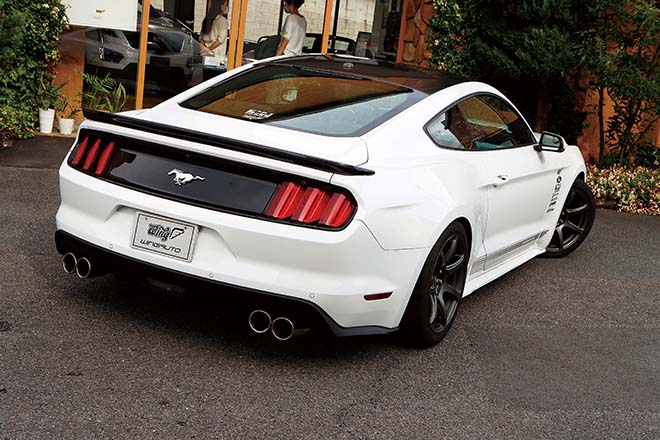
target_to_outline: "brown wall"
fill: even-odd
[[[84,33],[86,28],[75,27],[63,33],[59,49],[61,57],[60,63],[57,67],[56,76],[54,83],[57,85],[65,83],[61,91],[67,98],[70,104],[76,108],[80,108],[80,99],[78,94],[81,93],[83,83],[82,76],[77,72],[83,72],[84,68],[85,50],[85,44]],[[76,118],[81,119],[83,114],[79,114]]]
[[[599,145],[600,141],[599,130],[599,122],[597,114],[598,96],[596,90],[589,90],[587,93],[577,93],[577,102],[580,110],[588,113],[583,128],[583,134],[578,139],[578,144],[586,160],[597,160],[599,157]],[[656,123],[647,133],[646,142],[660,146],[660,123]],[[604,109],[605,131],[607,128],[607,120],[614,114],[613,102],[606,93],[604,104]],[[606,144],[611,140],[606,137],[605,142]]]

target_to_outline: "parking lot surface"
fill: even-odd
[[[465,299],[453,328],[442,344],[427,350],[407,349],[394,336],[328,340],[313,336],[278,344],[273,338],[251,335],[245,328],[246,318],[223,308],[222,298],[170,297],[107,276],[84,281],[64,273],[53,243],[55,213],[58,205],[57,160],[65,154],[67,141],[39,138],[0,155],[0,440],[37,439],[516,439],[660,439],[660,219],[599,210],[592,234],[577,252],[562,260],[536,259]]]

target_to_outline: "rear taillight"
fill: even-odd
[[[105,176],[108,171],[116,150],[114,140],[103,137],[85,134],[81,137],[72,154],[69,164],[74,168],[87,173],[92,173],[97,176]]]
[[[336,189],[320,187],[287,181],[279,185],[275,194],[265,211],[265,216],[290,222],[337,229],[344,227],[351,220],[356,209],[356,205],[352,197],[346,193]]]

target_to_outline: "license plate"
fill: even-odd
[[[138,213],[133,238],[131,245],[135,248],[164,255],[184,261],[190,262],[192,258],[193,250],[198,228],[197,226],[152,215],[143,213]]]

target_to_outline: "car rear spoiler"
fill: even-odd
[[[177,139],[205,144],[226,149],[259,156],[303,166],[314,169],[344,175],[364,176],[376,174],[373,170],[361,167],[282,150],[270,147],[235,140],[187,129],[122,115],[96,111],[86,110],[84,114],[85,118],[94,121],[171,137]]]

